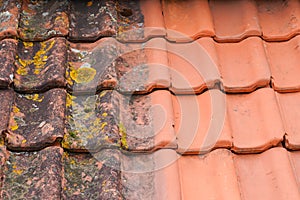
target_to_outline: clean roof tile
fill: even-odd
[[[258,11],[259,20],[263,35],[264,40],[272,41],[287,40],[296,35],[300,33],[300,18],[299,20],[300,12],[300,2],[296,0],[276,1],[262,1],[256,0]]]
[[[2,130],[3,131],[7,130],[7,126],[9,121],[9,114],[11,109],[12,103],[14,99],[14,92],[10,90],[0,90],[0,100],[1,98],[0,105],[0,134],[2,134]]]
[[[257,12],[256,4],[253,0],[239,1],[224,1],[214,0],[209,2],[213,18],[216,35],[216,41],[227,42],[240,41],[245,38],[251,36],[260,36],[261,34]]]
[[[284,129],[274,91],[270,88],[263,88],[253,92],[249,94],[233,94],[227,95],[227,99],[226,103],[228,107],[228,113],[233,140],[233,151],[243,153],[249,152],[248,153],[260,152],[265,150],[273,146],[275,146],[283,140],[284,133]]]
[[[167,39],[172,41],[181,42],[185,42],[198,39],[199,37],[208,36],[214,36],[214,29],[213,25],[210,11],[209,6],[207,1],[201,1],[193,0],[188,2],[182,1],[174,1],[164,0],[163,2],[162,0],[164,18],[165,20],[165,24],[167,31]]]
[[[20,15],[20,20],[18,30],[19,35],[23,40],[30,41],[42,41],[48,39],[52,37],[61,36],[66,36],[68,33],[69,24],[68,13],[68,1],[58,1],[52,0],[48,1],[42,0],[44,1],[35,1],[25,0],[22,4],[22,11]]]
[[[299,54],[300,42],[300,36],[297,36],[286,42],[265,42],[266,49],[266,53],[270,64],[270,68],[272,77],[272,85],[275,90],[281,92],[289,92],[300,91],[300,82],[299,77],[300,73],[299,64],[299,60],[300,52]]]
[[[12,39],[5,39],[0,42],[0,61],[1,65],[0,72],[0,88],[5,88],[9,86],[12,83],[13,79],[14,64],[16,53],[17,45],[17,41]]]
[[[18,91],[31,93],[44,91],[51,88],[57,87],[61,87],[65,86],[66,82],[65,77],[66,53],[67,51],[66,46],[65,39],[61,38],[55,38],[42,42],[25,42],[19,41],[18,46],[16,63],[16,67],[14,75],[14,85],[16,90]]]
[[[0,4],[0,39],[8,37],[16,37],[17,35],[17,29],[19,21],[19,16],[20,12],[21,2],[20,0],[8,0],[6,1],[2,1]]]
[[[15,94],[15,99],[11,111],[9,125],[7,133],[5,135],[8,147],[12,149],[25,150],[34,150],[42,148],[54,142],[58,139],[62,139],[64,132],[64,119],[66,95],[65,91],[61,89],[53,89],[41,94]]]
[[[4,176],[2,189],[1,194],[1,199],[17,199],[21,197],[25,199],[32,199],[36,198],[41,199],[59,199],[61,195],[62,173],[62,164],[61,162],[63,150],[58,147],[49,147],[37,152],[10,152],[4,167]]]
[[[266,86],[269,84],[271,75],[269,69],[268,63],[266,57],[265,51],[262,40],[258,37],[252,37],[242,41],[238,43],[221,43],[217,44],[217,50],[219,58],[221,75],[223,80],[223,87],[226,92],[251,92],[257,88]]]

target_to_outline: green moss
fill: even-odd
[[[121,147],[126,148],[124,149],[128,149],[127,137],[126,130],[126,129],[122,122],[120,122],[118,126],[119,128],[119,132],[121,136]]]

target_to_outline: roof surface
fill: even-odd
[[[300,30],[300,2],[296,0],[259,1],[249,0],[236,1],[158,0],[127,1],[123,0],[97,1],[29,1],[9,0],[0,2],[0,134],[0,193],[1,199],[203,199],[300,199],[300,78],[299,58]]]

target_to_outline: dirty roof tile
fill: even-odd
[[[260,152],[269,148],[276,145],[283,140],[284,130],[280,114],[275,95],[274,91],[270,88],[263,88],[253,92],[249,94],[233,94],[227,95],[227,100],[228,114],[232,133],[233,141],[233,151],[243,153],[249,152],[251,153],[256,152]]]
[[[270,81],[270,73],[268,64],[262,40],[257,37],[253,37],[244,40],[238,43],[223,43],[217,45],[217,50],[219,58],[220,66],[220,71],[223,81],[222,79],[224,90],[227,92],[250,92],[257,88],[267,86]]]
[[[175,128],[178,141],[178,151],[183,154],[192,154],[205,153],[213,149],[222,147],[228,148],[232,147],[232,143],[230,127],[226,111],[226,96],[218,90],[209,90],[200,95],[184,95],[172,96],[175,122]]]
[[[216,36],[215,36],[217,41],[226,42],[240,41],[245,38],[251,36],[260,36],[261,34],[257,12],[256,4],[253,0],[241,1],[223,1],[215,0],[213,1],[209,1],[211,12],[213,17],[214,25]]]
[[[4,132],[7,128],[9,120],[9,115],[13,100],[14,96],[14,95],[13,91],[9,90],[0,90],[0,100],[1,98],[0,105],[0,133],[1,135],[3,130]]]
[[[63,158],[64,175],[64,179],[62,189],[62,198],[65,199],[122,199],[121,189],[121,185],[120,158],[118,151],[112,150],[107,149],[95,154],[79,154],[69,153],[65,152]]]
[[[261,1],[257,0],[256,2],[257,4],[259,20],[263,35],[263,38],[268,41],[272,41],[287,40],[296,35],[300,33],[300,24],[299,20],[300,12],[300,2],[296,0],[274,1]]]
[[[194,42],[185,44],[167,43],[169,66],[171,75],[172,85],[171,89],[174,93],[179,94],[191,94],[204,92],[203,91],[208,88],[214,88],[216,83],[220,83],[220,77],[217,56],[214,41],[210,38],[202,38]]]
[[[296,93],[276,93],[276,94],[281,112],[282,119],[284,124],[285,132],[285,139],[286,147],[290,149],[299,149],[300,147],[300,136],[299,134],[300,128],[298,120],[299,120],[300,114],[299,112],[297,112],[300,107],[299,101],[300,99],[300,93],[298,92]]]
[[[1,199],[16,199],[21,198],[28,199],[32,199],[36,198],[41,199],[59,199],[61,194],[62,166],[61,162],[63,150],[58,147],[49,147],[37,152],[10,152],[4,167],[4,174],[3,185],[1,193]]]
[[[266,49],[266,53],[269,61],[272,78],[272,85],[275,90],[281,92],[289,92],[300,91],[300,86],[299,75],[300,73],[298,61],[299,61],[299,54],[300,36],[297,36],[286,42],[265,42]]]
[[[203,199],[241,199],[240,195],[239,186],[232,156],[231,152],[227,150],[223,149],[217,149],[207,155],[199,156],[184,156],[180,157],[178,161],[179,171],[181,186],[182,199],[195,199],[195,197]],[[253,187],[253,184],[249,185]]]
[[[121,96],[116,91],[110,90],[106,90],[96,95],[73,96],[68,94],[66,106],[66,132],[62,143],[63,147],[75,151],[97,151],[105,147],[120,146],[119,125],[119,111],[120,113],[119,103]]]
[[[155,150],[161,148],[176,148],[176,140],[174,131],[173,127],[174,121],[173,117],[171,93],[167,91],[158,90],[148,95],[144,95],[124,96],[121,103],[120,119],[120,123],[119,128],[121,139],[121,143],[123,148],[133,151],[144,151]]]
[[[19,21],[19,17],[21,4],[20,0],[8,0],[6,1],[1,1],[0,6],[0,39],[6,38],[9,37],[16,37],[17,35],[17,29]]]
[[[25,0],[22,4],[22,11],[20,15],[20,20],[18,29],[19,37],[26,41],[42,41],[48,39],[52,37],[62,36],[66,36],[68,33],[69,24],[68,13],[68,1],[56,1],[52,0],[48,1],[44,0],[40,1],[35,1]]]
[[[239,155],[234,155],[234,162],[236,170],[237,175],[239,178],[239,187],[241,191],[241,197],[244,199],[299,199],[300,197],[298,189],[296,173],[294,167],[291,163],[288,155],[289,153],[283,148],[273,148],[263,153],[259,154]]]
[[[1,41],[0,42],[0,60],[1,64],[0,73],[0,88],[5,88],[9,86],[12,83],[13,79],[14,64],[16,53],[17,45],[17,41],[12,39],[5,39]]]
[[[65,39],[61,38],[55,38],[42,42],[25,42],[19,41],[18,43],[17,58],[15,63],[16,67],[14,75],[14,85],[16,90],[19,91],[28,93],[39,92],[56,87],[63,87],[66,83],[65,77],[66,53],[67,51],[66,46]]]
[[[8,147],[12,149],[25,150],[34,150],[42,148],[54,142],[58,139],[62,139],[64,132],[64,119],[66,95],[65,91],[61,89],[53,89],[41,94],[15,94],[15,98],[11,112],[8,130],[5,135],[6,142]]]
[[[208,36],[214,36],[214,29],[211,15],[208,3],[208,1],[202,1],[192,0],[188,2],[175,0],[177,1],[164,0],[162,3],[166,29],[167,29],[167,39],[172,41],[181,42],[185,42],[198,39],[199,37]]]

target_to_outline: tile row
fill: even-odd
[[[19,153],[6,151],[2,146],[0,153],[1,160],[0,164],[1,178],[2,182],[0,191],[1,199],[12,199],[22,197],[27,199],[35,197],[46,199],[84,199],[88,198],[107,199],[191,199],[197,198],[212,199],[300,199],[298,190],[299,186],[300,155],[298,151],[290,152],[280,147],[270,149],[260,154],[238,155],[224,149],[217,149],[203,156],[192,155],[188,156],[180,156],[173,150],[160,150],[151,154],[124,154],[115,149],[104,150],[95,154],[78,154],[63,152],[63,148],[52,146],[37,152],[25,152]]]
[[[218,0],[210,1],[201,1],[193,0],[188,3],[166,0],[160,2],[159,0],[133,1],[124,0],[82,1],[30,1],[10,0],[0,4],[0,38],[11,37],[17,37],[27,41],[39,41],[46,40],[52,37],[61,36],[66,36],[69,40],[80,41],[94,41],[102,37],[113,36],[123,41],[142,41],[154,37],[165,37],[169,40],[180,42],[184,42],[194,40],[204,36],[214,37],[217,41],[224,42],[240,41],[250,36],[260,36],[264,39],[270,41],[278,41],[287,40],[300,33],[299,14],[300,16],[300,6],[298,0],[278,1],[270,1],[262,2],[258,0],[245,0],[237,2],[226,2]]]
[[[106,89],[115,89],[123,93],[147,93],[155,89],[163,88],[168,89],[177,94],[189,94],[200,93],[207,89],[216,88],[220,84],[223,91],[230,93],[251,92],[260,87],[268,87],[270,83],[275,90],[281,92],[291,92],[300,91],[299,69],[297,59],[299,55],[298,47],[300,43],[300,35],[286,42],[265,42],[258,37],[250,37],[238,43],[216,43],[212,38],[202,38],[194,42],[186,44],[170,43],[161,38],[152,39],[144,43],[128,44],[121,43],[112,38],[105,38],[93,43],[71,43],[62,38],[55,38],[42,42],[23,42],[10,39],[0,41],[0,60],[2,64],[0,71],[0,87],[5,88],[13,84],[14,89],[19,92],[26,93],[42,92],[53,88],[62,87],[73,93],[94,93]]]
[[[123,95],[113,90],[105,90],[98,94],[92,95],[70,95],[62,89],[54,89],[38,94],[18,94],[9,90],[0,90],[0,130],[8,148],[15,150],[35,150],[43,148],[57,142],[61,142],[63,148],[77,152],[96,152],[106,148],[119,148],[134,152],[141,152],[155,151],[159,149],[175,149],[182,154],[202,154],[217,148],[227,148],[239,153],[251,153],[264,151],[274,146],[280,146],[283,141],[288,149],[298,150],[300,146],[298,115],[294,110],[300,109],[300,93],[278,93],[270,88],[263,88],[248,94],[226,94],[216,89],[209,90],[200,95],[174,95],[165,90],[159,90],[146,95]]]

